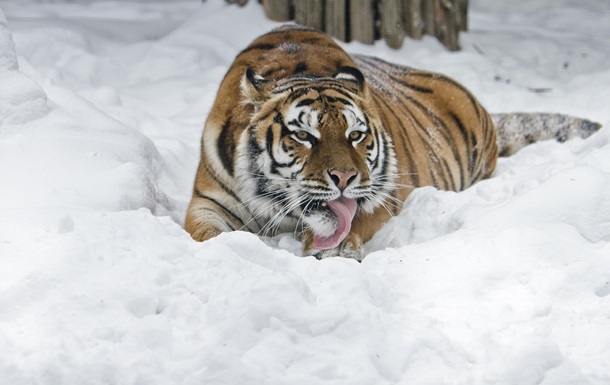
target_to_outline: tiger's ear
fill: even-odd
[[[340,79],[350,81],[355,83],[359,88],[362,92],[364,90],[365,82],[365,78],[362,72],[358,69],[354,67],[349,66],[345,66],[338,69],[334,76],[335,79]]]
[[[275,81],[266,79],[261,76],[256,74],[252,68],[248,67],[241,81],[241,90],[247,102],[256,106],[258,106],[268,99],[271,91],[275,85]]]

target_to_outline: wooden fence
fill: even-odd
[[[297,23],[319,29],[343,41],[355,40],[371,45],[375,40],[384,39],[392,48],[400,48],[406,35],[414,39],[421,39],[424,34],[437,37],[442,44],[452,51],[459,50],[459,32],[467,30],[467,20],[468,0],[257,0],[263,5],[266,15],[271,19],[277,21],[288,21],[293,20]],[[227,2],[245,5],[249,0],[226,0]]]

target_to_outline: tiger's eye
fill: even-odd
[[[309,136],[309,134],[308,133],[304,131],[300,131],[295,134],[298,139],[303,140],[308,140]]]
[[[363,132],[359,131],[352,131],[349,135],[349,139],[352,141],[356,141],[362,138],[364,134]]]

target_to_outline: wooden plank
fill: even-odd
[[[373,44],[375,39],[375,19],[374,4],[373,0],[351,0],[349,8],[350,30],[351,38],[366,44]]]
[[[389,46],[393,48],[401,48],[405,33],[403,18],[403,4],[402,0],[381,0],[379,3],[379,7],[381,22],[381,27],[380,29],[381,35]]]
[[[263,4],[266,15],[272,20],[281,22],[288,21],[292,19],[291,11],[291,7],[290,0],[263,0]]]
[[[322,0],[294,0],[295,10],[295,21],[296,23],[314,28],[318,30],[324,30],[323,17],[323,4]]]
[[[347,0],[326,0],[325,9],[325,31],[330,35],[340,40],[345,41],[348,39],[347,32]]]
[[[424,23],[422,9],[422,0],[403,0],[403,17],[405,24],[405,31],[411,38],[419,40],[422,39],[424,30]],[[423,0],[428,1],[430,0]]]

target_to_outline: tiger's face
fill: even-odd
[[[297,76],[277,81],[268,81],[248,70],[242,82],[242,90],[247,101],[254,105],[254,112],[247,130],[242,134],[238,147],[236,169],[242,196],[263,234],[303,229],[313,232],[313,244],[317,249],[328,250],[337,247],[346,237],[356,214],[365,215],[381,205],[395,187],[396,163],[392,143],[368,104],[363,76],[356,68],[347,67],[333,77]]]

